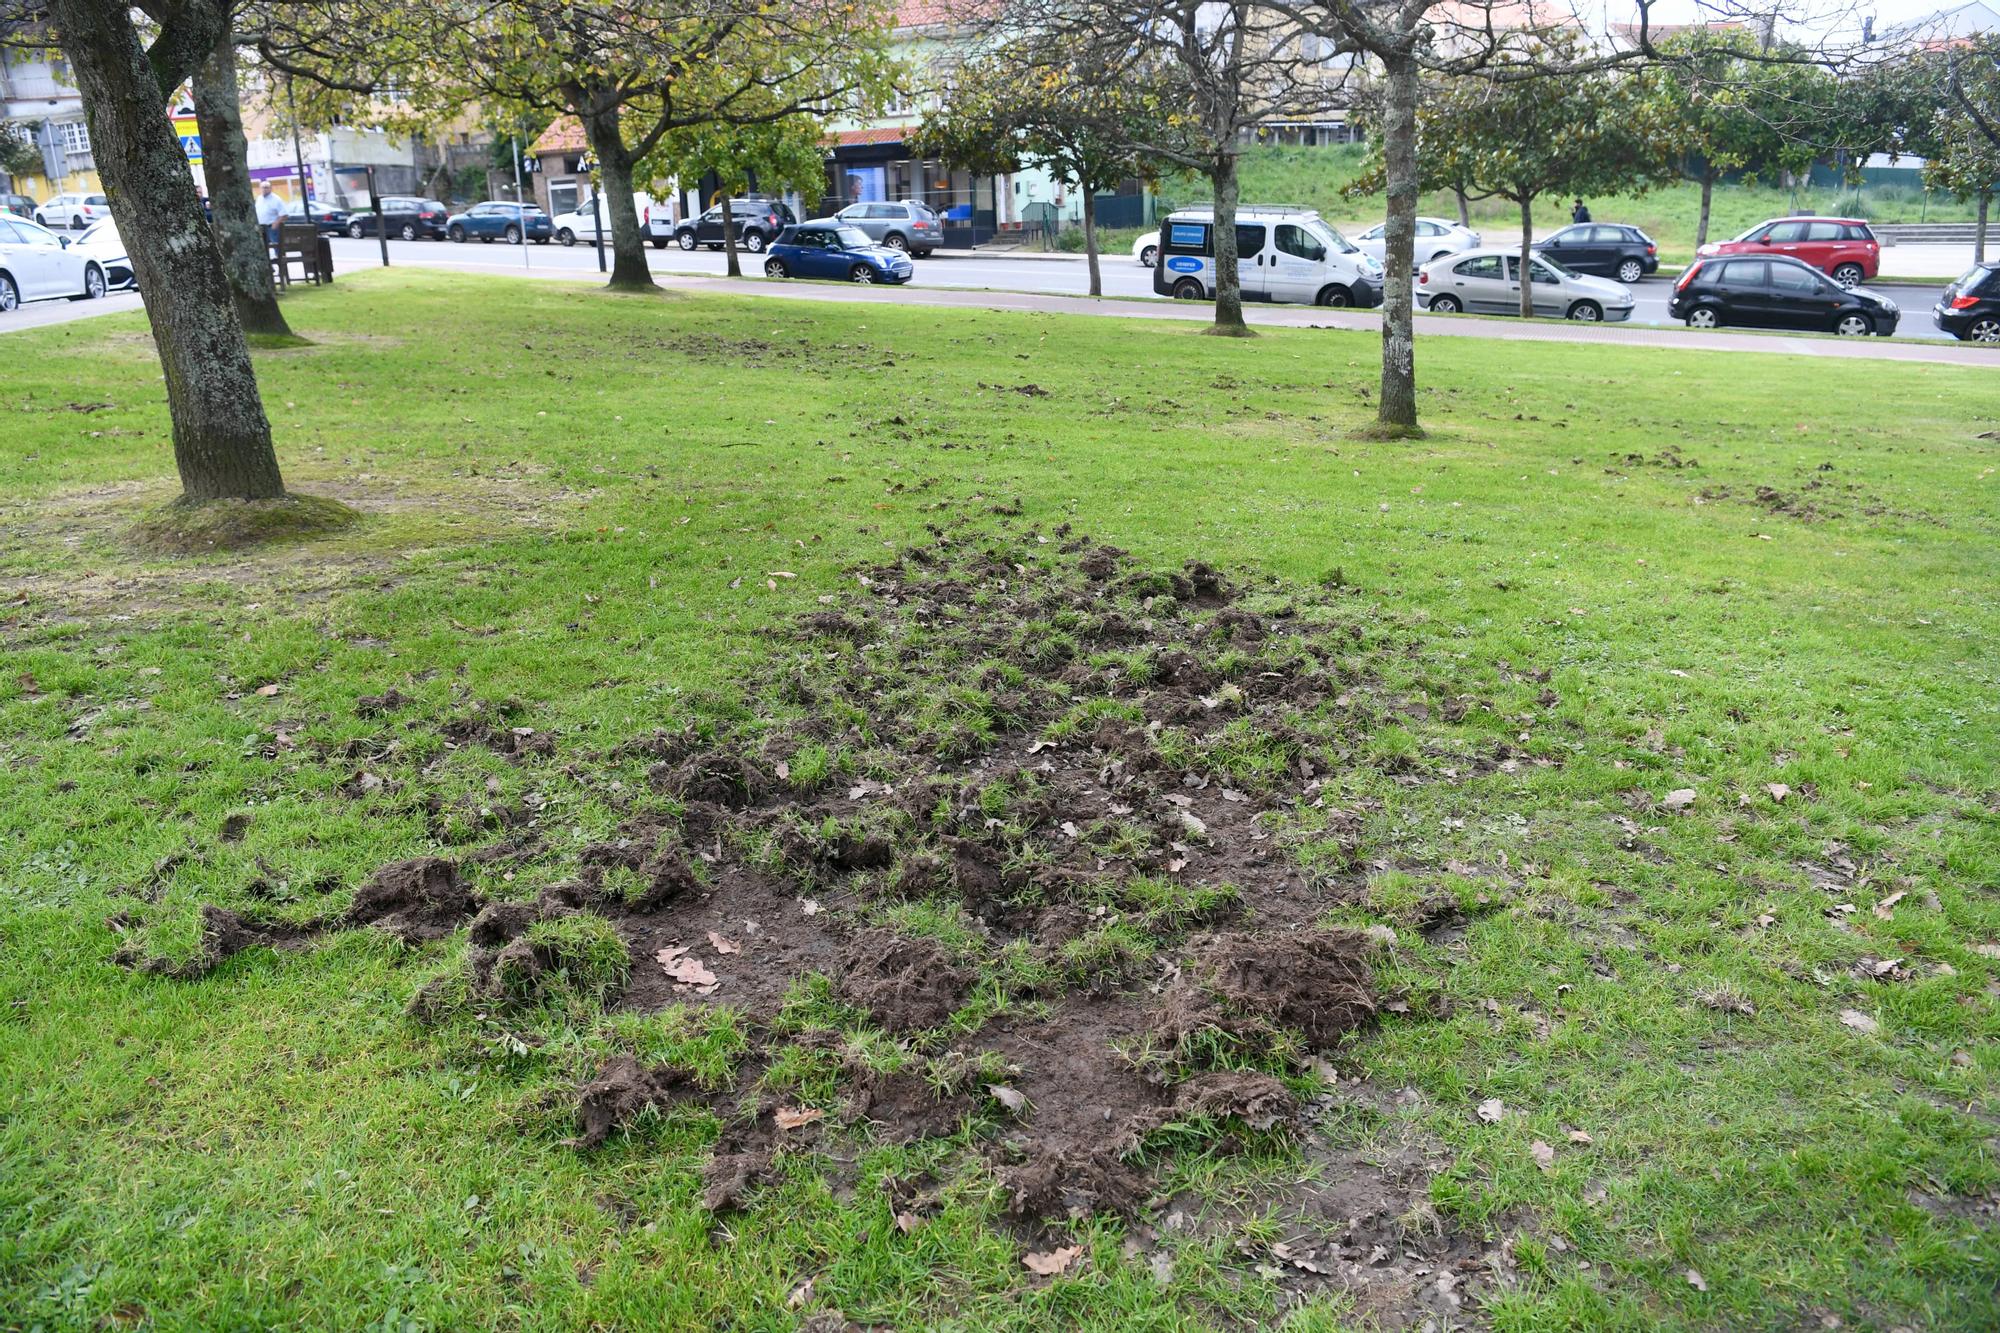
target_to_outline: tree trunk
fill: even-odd
[[[726,272],[728,277],[741,277],[741,271],[736,234],[733,222],[732,199],[731,193],[727,189],[720,191],[720,199],[722,210],[722,225],[726,258]]]
[[[138,282],[164,374],[178,470],[186,500],[272,499],[285,493],[249,352],[215,240],[204,218],[186,159],[165,113],[164,81],[185,78],[227,30],[226,10],[213,9],[214,30],[201,33],[196,54],[183,69],[154,69],[123,0],[51,0],[51,12],[84,102],[94,155]],[[211,10],[190,4],[169,21],[185,28],[211,16]]]
[[[1387,88],[1383,141],[1387,199],[1384,253],[1385,266],[1378,418],[1378,433],[1401,437],[1419,433],[1414,362],[1413,299],[1415,219],[1419,194],[1416,131],[1418,74],[1414,57],[1404,54],[1385,60]],[[1464,210],[1464,195],[1459,191],[1460,207]]]
[[[1532,195],[1524,194],[1520,201],[1521,217],[1521,244],[1519,260],[1520,296],[1518,314],[1525,319],[1533,317],[1531,272],[1530,263],[1532,251]]]
[[[265,233],[256,220],[253,188],[247,161],[247,139],[243,128],[236,73],[236,52],[232,35],[225,34],[212,55],[196,70],[192,86],[213,216],[212,225],[239,320],[247,333],[288,336],[292,333],[279,307]]]
[[[1102,296],[1102,285],[1096,226],[1096,192],[1087,186],[1082,190],[1083,200],[1083,221],[1090,297]]]
[[[1216,288],[1214,322],[1206,332],[1221,336],[1255,336],[1248,329],[1243,316],[1235,222],[1238,202],[1238,161],[1234,152],[1223,152],[1212,173],[1214,200],[1214,220],[1212,246]]]
[[[633,160],[623,141],[616,108],[582,118],[586,136],[599,167],[599,192],[608,196],[607,210],[612,236],[613,261],[607,289],[630,291],[656,291],[645,252],[646,237],[634,202],[632,184]]]
[[[1459,226],[1470,228],[1469,201],[1463,187],[1454,187],[1454,192],[1457,210]]]
[[[1973,257],[1974,263],[1983,263],[1985,259],[1989,214],[1994,191],[1988,190],[1980,193],[1978,198],[1977,219]]]
[[[1712,193],[1716,177],[1715,171],[1711,168],[1705,168],[1700,180],[1701,188],[1696,243],[1697,250],[1706,243],[1711,214]]]

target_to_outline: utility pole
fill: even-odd
[[[524,269],[532,268],[529,257],[529,239],[527,233],[528,221],[525,214],[526,205],[522,185],[522,161],[518,134],[512,134],[510,138],[516,193],[518,227],[524,262]]]
[[[298,171],[303,215],[307,224],[312,226],[311,197],[302,150],[296,108],[293,78],[287,75],[288,110],[292,124],[292,136],[294,140],[295,162]]]

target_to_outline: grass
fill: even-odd
[[[1975,204],[1900,186],[1790,190],[1771,185],[1729,183],[1716,186],[1711,203],[1710,240],[1725,240],[1768,218],[1800,212],[1861,217],[1874,222],[1973,221]],[[1351,235],[1381,222],[1386,206],[1382,196],[1349,197],[1343,190],[1363,170],[1366,152],[1361,144],[1320,147],[1259,146],[1247,149],[1241,160],[1241,198],[1246,202],[1311,206]],[[1698,184],[1677,182],[1635,197],[1594,198],[1588,201],[1595,219],[1640,226],[1660,244],[1662,261],[1680,265],[1693,258],[1700,200]],[[1491,243],[1503,243],[1519,235],[1519,208],[1503,199],[1476,200],[1468,207],[1473,226]],[[1162,202],[1176,207],[1208,204],[1210,197],[1205,181],[1175,178],[1161,185]],[[1550,197],[1534,205],[1537,235],[1567,224],[1573,199]],[[1457,218],[1457,203],[1449,193],[1424,195],[1418,206],[1422,215]],[[1129,250],[1137,229],[1107,229],[1099,243],[1106,254]],[[1073,247],[1081,250],[1080,228]]]
[[[1406,639],[1390,688],[1480,701],[1462,723],[1411,715],[1336,780],[1352,825],[1306,810],[1284,843],[1313,864],[1355,866],[1367,888],[1341,919],[1394,926],[1402,943],[1383,976],[1410,1004],[1342,1058],[1343,1083],[1412,1091],[1389,1119],[1343,1111],[1325,1132],[1355,1151],[1394,1131],[1435,1142],[1447,1161],[1423,1203],[1514,1255],[1511,1287],[1480,1316],[1502,1329],[1989,1325],[1997,1264],[2000,879],[2000,454],[1990,371],[1444,338],[1420,348],[1427,440],[1367,442],[1377,340],[1337,331],[1275,331],[1246,343],[1129,321],[709,298],[627,299],[545,284],[398,271],[287,300],[308,348],[257,354],[289,484],[362,510],[360,525],[256,555],[160,561],[123,544],[128,523],[172,494],[164,397],[136,314],[13,334],[0,445],[5,656],[0,707],[0,1322],[19,1327],[790,1327],[811,1308],[896,1327],[1161,1329],[1280,1322],[1276,1281],[1232,1244],[1270,1224],[1173,1241],[1164,1287],[1107,1217],[1070,1227],[1089,1259],[1054,1282],[1030,1276],[977,1176],[952,1175],[934,1216],[905,1236],[876,1182],[945,1167],[935,1147],[855,1148],[851,1189],[801,1161],[723,1229],[697,1207],[712,1118],[677,1112],[590,1155],[567,1146],[566,1093],[612,1049],[682,1059],[714,1084],[745,1049],[728,1015],[599,1018],[589,999],[615,964],[587,923],[561,930],[579,1000],[419,1026],[403,1006],[463,950],[342,931],[300,950],[252,949],[192,983],[120,970],[114,911],[170,934],[212,899],[277,920],[313,920],[382,863],[439,848],[418,792],[435,789],[464,821],[532,793],[559,852],[603,836],[618,818],[608,783],[573,764],[439,747],[427,730],[356,718],[355,699],[399,688],[414,718],[462,717],[469,699],[505,699],[570,752],[739,716],[786,623],[932,522],[1019,504],[1023,523],[1074,525],[1162,568],[1190,559],[1345,589],[1357,608]],[[1313,1146],[1260,1145],[1240,1157],[1187,1151],[1170,1168],[1200,1210],[1300,1174]],[[1154,946],[1130,921],[1081,937],[1063,963],[1081,978],[1118,970]],[[1146,881],[1127,906],[1162,923],[1209,909]],[[1456,942],[1412,926],[1436,894],[1474,905]],[[1335,1296],[1284,1314],[1293,1330],[1361,1327]],[[802,982],[797,1021],[851,1030],[857,1018]],[[1252,736],[1203,761],[1253,780],[1269,766]],[[779,1080],[823,1097],[834,1056],[825,1051]],[[338,793],[360,769],[406,785],[364,803]],[[963,922],[908,908],[902,925],[956,941]],[[478,887],[522,897],[560,858]],[[799,765],[812,782],[851,762],[824,750]],[[1901,975],[1857,980],[1862,958],[1900,958]]]

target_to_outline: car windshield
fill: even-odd
[[[1332,251],[1338,253],[1356,253],[1357,249],[1337,229],[1321,224],[1308,224],[1307,232]]]
[[[121,243],[115,223],[110,221],[104,221],[92,226],[79,237],[75,245],[95,248],[100,247],[116,247]]]
[[[849,226],[842,226],[835,231],[839,245],[844,248],[861,248],[869,246],[873,243],[861,228]]]
[[[1544,253],[1538,252],[1537,258],[1542,265],[1566,277],[1572,277],[1577,276],[1574,272],[1552,257]]]
[[[1771,224],[1758,224],[1733,238],[1733,242],[1743,242],[1751,240]]]

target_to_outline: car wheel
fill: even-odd
[[[1690,329],[1709,330],[1719,328],[1722,323],[1720,313],[1712,307],[1702,306],[1691,310],[1686,318],[1686,324]]]
[[[1173,298],[1181,300],[1200,300],[1205,299],[1206,294],[1201,283],[1191,278],[1177,282],[1172,290]]]
[[[1588,300],[1575,302],[1570,308],[1567,314],[1569,320],[1579,322],[1600,322],[1603,317],[1602,308],[1596,303]]]
[[[81,299],[88,300],[102,299],[105,295],[107,290],[106,279],[101,269],[94,263],[86,267],[84,291]]]
[[[1320,290],[1316,295],[1315,304],[1325,307],[1344,308],[1352,305],[1352,295],[1349,289],[1342,285],[1334,284]]]
[[[566,248],[571,247],[575,244],[576,236],[570,228],[564,227],[557,232],[556,240]]]
[[[900,234],[891,232],[884,237],[883,244],[899,251],[907,251],[908,245],[907,239]]]
[[[855,283],[865,285],[873,284],[876,280],[874,270],[866,264],[857,264],[852,267],[849,276],[850,280]]]
[[[1457,298],[1447,295],[1434,297],[1429,306],[1430,313],[1455,314],[1461,312],[1462,307]]]
[[[1427,262],[1435,262],[1446,257],[1453,252],[1447,251],[1439,251],[1431,256]]]
[[[1988,316],[1974,321],[1961,336],[1963,340],[1984,343],[2000,343],[2000,317]]]
[[[509,225],[504,232],[504,237],[507,244],[518,245],[522,243],[523,234],[519,226]]]
[[[766,239],[761,233],[754,231],[748,231],[742,238],[745,247],[752,253],[761,253],[766,247]]]
[[[448,229],[448,239],[454,243],[464,243],[467,239],[466,234],[462,226],[454,225]]]
[[[1151,269],[1156,266],[1159,251],[1157,246],[1149,245],[1142,249],[1139,258],[1140,265]]]
[[[418,238],[417,231],[414,225],[410,224],[404,224],[400,232],[400,239],[407,241],[414,241]]]
[[[78,215],[72,217],[69,224],[70,229],[74,230],[83,228],[86,222],[82,216]]]
[[[17,309],[20,303],[18,288],[10,275],[0,271],[0,313],[7,313]]]
[[[359,221],[351,222],[347,230],[348,236],[352,239],[359,240],[364,238],[364,227]]]
[[[1627,258],[1619,264],[1616,275],[1619,281],[1626,284],[1638,283],[1644,276],[1643,266],[1639,260]]]
[[[691,252],[697,248],[697,242],[692,232],[683,232],[676,235],[675,239],[680,249],[686,252]]]
[[[1837,266],[1831,274],[1835,282],[1844,288],[1850,288],[1859,284],[1864,280],[1864,272],[1860,265],[1851,263]]]
[[[1834,326],[1834,331],[1841,336],[1867,336],[1873,333],[1873,322],[1865,315],[1855,312],[1851,312],[1838,318]]]
[[[788,268],[782,259],[772,258],[765,263],[764,272],[767,277],[781,279],[788,277]]]

